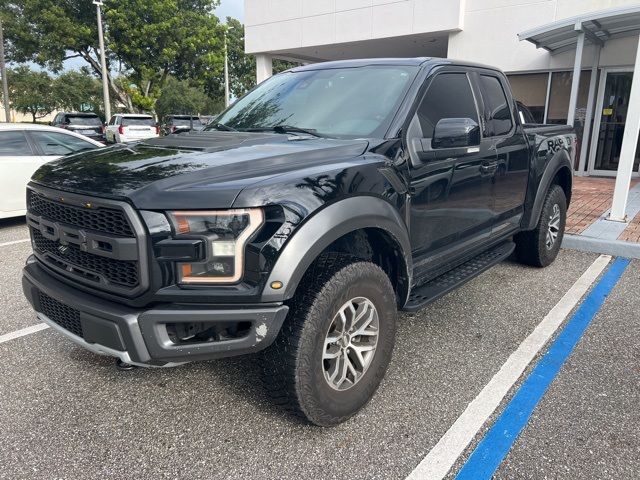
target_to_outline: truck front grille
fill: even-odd
[[[35,215],[47,218],[48,220],[108,234],[130,237],[134,236],[133,229],[122,211],[113,209],[101,208],[95,210],[69,205],[51,200],[40,194],[32,190],[28,190],[28,208],[29,212]],[[89,199],[87,203],[92,203]],[[60,198],[64,198],[63,194]]]
[[[42,292],[39,292],[39,300],[42,311],[43,314],[58,325],[79,337],[84,338],[82,326],[80,319],[80,312],[66,305],[65,305]]]
[[[137,235],[141,228],[133,210],[123,203],[65,193],[30,187],[27,194],[27,221],[30,231],[33,249],[38,260],[59,275],[92,288],[127,297],[134,297],[148,287],[147,274],[144,270],[145,260],[145,238]],[[137,221],[138,228],[134,230]]]

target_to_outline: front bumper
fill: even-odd
[[[34,258],[30,257],[23,271],[23,292],[40,319],[73,341],[94,352],[119,358],[126,363],[142,366],[173,366],[192,361],[213,359],[257,352],[267,347],[274,341],[288,312],[288,307],[283,305],[252,305],[228,307],[212,305],[180,304],[165,304],[149,309],[134,309],[81,292],[52,277]],[[236,322],[250,325],[247,334],[239,338],[207,342],[177,344],[171,341],[167,332],[166,324],[190,323],[194,322],[226,324]],[[64,320],[65,315],[74,317],[69,323]]]

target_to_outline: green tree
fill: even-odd
[[[89,111],[102,113],[101,109],[103,101],[101,84],[95,77],[94,78],[86,67],[81,69],[65,72],[53,80],[53,92],[58,108],[74,111]]]
[[[28,114],[32,115],[33,123],[36,123],[37,119],[45,117],[56,109],[57,104],[52,89],[52,78],[47,72],[41,71],[34,71],[25,66],[21,66],[12,70],[9,74],[9,78],[11,78],[10,91],[10,97],[12,108],[26,115]]]
[[[203,89],[190,86],[187,81],[179,81],[172,78],[169,78],[158,99],[155,106],[155,111],[160,119],[166,115],[175,114],[197,115],[202,113],[206,105],[208,98]]]
[[[128,71],[128,77],[135,91],[134,97],[137,101],[157,98],[170,75],[180,80],[192,80],[204,85],[221,76],[223,72],[224,57],[223,46],[223,28],[212,11],[219,4],[219,0],[119,0],[105,4],[106,20],[108,26],[109,48],[113,55],[125,65]],[[151,102],[141,106],[147,107]]]
[[[118,101],[131,110],[135,103],[138,108],[146,109],[153,104],[170,74],[179,79],[192,79],[213,84],[213,78],[221,76],[223,67],[222,27],[213,12],[220,0],[106,0],[104,6],[109,84]],[[83,59],[95,75],[101,76],[95,6],[90,0],[1,0],[0,13],[3,19],[9,59],[16,62],[32,61],[55,72],[60,71],[65,60],[76,57]],[[116,68],[127,77],[127,82],[117,82],[112,73]]]

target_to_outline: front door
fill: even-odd
[[[599,100],[596,112],[596,121],[592,143],[590,163],[590,173],[596,175],[615,176],[618,168],[628,109],[633,75],[632,71],[611,70],[602,72]],[[634,176],[638,175],[640,160],[640,141],[635,156],[634,169]]]
[[[481,145],[453,154],[446,153],[435,158],[414,162],[411,169],[411,213],[410,228],[412,247],[417,269],[429,269],[439,253],[453,250],[466,242],[489,237],[493,219],[492,174],[486,172],[486,165],[496,165],[495,140],[482,138]],[[412,123],[414,127],[408,136],[410,141],[420,140],[431,144],[435,127],[442,118],[467,118],[479,123],[476,99],[467,72],[454,70],[440,73],[433,78],[417,110]],[[423,264],[422,259],[429,259],[429,265]]]

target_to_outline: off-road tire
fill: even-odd
[[[263,381],[267,392],[274,402],[306,421],[321,426],[331,426],[341,423],[355,414],[371,399],[384,376],[392,355],[395,338],[397,311],[395,294],[389,278],[381,268],[370,262],[360,260],[350,255],[339,253],[327,253],[320,256],[305,275],[290,305],[290,311],[275,342],[261,354]],[[333,389],[325,378],[322,356],[325,349],[325,337],[335,315],[344,304],[355,297],[365,297],[373,303],[377,311],[379,320],[379,331],[377,345],[373,358],[360,380],[348,389],[343,391]]]
[[[567,202],[565,194],[562,188],[555,184],[550,187],[545,198],[538,224],[534,230],[520,233],[515,237],[516,247],[516,256],[521,263],[537,267],[545,267],[551,264],[556,258],[559,252],[565,232],[567,212]],[[553,214],[555,205],[559,206],[560,214],[560,225],[556,240],[551,248],[547,248],[547,233],[549,229],[549,224]]]

